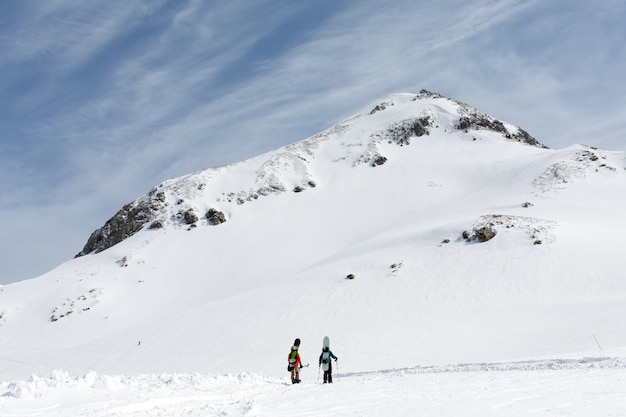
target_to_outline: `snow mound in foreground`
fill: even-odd
[[[419,410],[422,415],[465,416],[518,416],[532,411],[536,415],[593,415],[619,415],[626,408],[626,360],[619,358],[593,358],[588,359],[466,364],[450,366],[420,367],[373,372],[336,374],[333,386],[323,385],[315,380],[314,369],[303,369],[303,384],[290,385],[285,378],[268,378],[257,374],[217,375],[185,374],[147,374],[130,377],[101,375],[91,372],[81,377],[72,377],[66,372],[55,370],[49,378],[32,377],[27,381],[0,383],[0,408],[5,416],[78,416],[222,416],[228,415],[279,416],[329,416],[344,415],[377,416],[408,416]]]

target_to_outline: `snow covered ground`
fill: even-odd
[[[106,376],[92,373],[79,377],[72,377],[61,371],[54,372],[50,378],[34,377],[27,381],[0,384],[0,410],[3,417],[34,416],[60,417],[155,416],[249,416],[260,417],[305,416],[360,416],[364,417],[446,416],[626,416],[626,363],[622,360],[605,358],[574,361],[544,361],[398,369],[385,371],[342,374],[338,372],[332,385],[320,385],[315,368],[303,369],[303,383],[291,386],[287,378],[271,378],[256,374],[218,375],[186,374],[153,374],[131,376]]]
[[[0,416],[395,416],[518,416],[523,415],[626,416],[626,259],[623,242],[626,225],[626,155],[577,145],[556,151],[518,142],[519,129],[507,124],[499,124],[461,104],[430,94],[396,95],[312,138],[241,163],[198,172],[163,183],[141,198],[162,227],[144,229],[103,252],[72,259],[38,278],[0,287]],[[323,337],[328,335],[339,364],[332,387],[319,384],[316,365]],[[287,353],[295,337],[302,338],[303,384],[291,386],[285,369]],[[203,215],[213,207],[223,212],[227,222],[213,226]],[[474,127],[459,128],[461,116],[479,118]],[[486,225],[496,234],[484,243],[477,236]],[[482,125],[508,129],[496,133]]]

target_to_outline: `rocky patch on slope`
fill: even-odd
[[[61,303],[59,306],[55,307],[49,320],[55,322],[61,319],[69,316],[73,314],[78,314],[89,311],[99,303],[99,299],[103,292],[102,288],[92,288],[86,295],[82,295],[72,299],[68,299]]]
[[[526,233],[530,240],[536,245],[555,242],[554,229],[558,223],[551,220],[522,216],[494,214],[492,215],[484,215],[476,222],[472,229],[462,232],[462,238],[467,242],[475,242],[482,243],[493,239],[497,234],[497,228],[520,230]]]
[[[567,184],[583,178],[591,173],[604,172],[614,173],[619,170],[608,162],[607,155],[593,148],[583,146],[568,160],[558,161],[547,168],[545,172],[538,177],[533,182],[533,186],[542,192],[557,191],[565,188]]]

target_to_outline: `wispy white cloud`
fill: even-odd
[[[11,26],[12,34],[3,33],[3,38],[13,40],[13,46],[6,51],[0,63],[32,63],[46,66],[48,70],[59,71],[71,69],[82,64],[118,35],[127,31],[143,17],[150,13],[146,6],[139,1],[127,2],[116,0],[105,2],[88,2],[73,0],[62,0],[43,2],[25,0],[11,10],[13,19]],[[154,6],[164,2],[152,2]]]

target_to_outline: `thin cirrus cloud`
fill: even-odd
[[[585,143],[609,149],[626,149],[623,122],[625,88],[619,80],[626,69],[624,2],[607,0],[588,5],[584,2],[523,0],[479,1],[444,0],[339,2],[326,0],[312,2],[272,1],[242,2],[115,0],[84,2],[76,0],[34,1],[0,3],[0,122],[3,126],[0,142],[0,228],[12,231],[0,238],[0,284],[41,274],[79,251],[90,233],[125,204],[165,179],[212,166],[237,161],[313,135],[390,93],[430,89],[471,104],[494,116],[519,125],[552,148]]]

